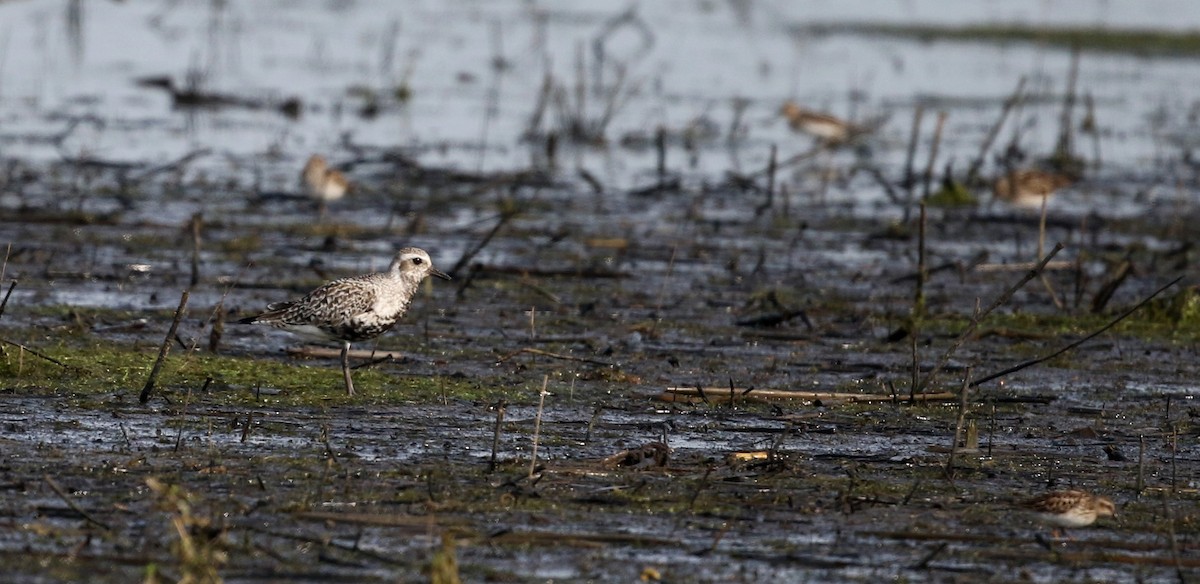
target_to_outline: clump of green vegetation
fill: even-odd
[[[1169,297],[1154,300],[1146,308],[1144,317],[1146,321],[1166,324],[1181,328],[1195,329],[1197,324],[1200,324],[1200,290],[1196,287],[1189,287]]]
[[[808,27],[804,32],[864,34],[875,34],[918,39],[924,41],[939,41],[1029,42],[1107,52],[1129,53],[1146,56],[1186,56],[1200,54],[1200,32],[1159,30],[1113,29],[1094,27],[1038,27],[1013,24],[1007,25],[936,26],[911,26],[867,23],[832,26]]]
[[[178,560],[180,576],[177,582],[191,584],[219,584],[223,581],[218,570],[228,562],[228,554],[224,548],[224,529],[216,525],[210,518],[195,512],[194,497],[180,486],[168,484],[154,477],[146,478],[146,484],[156,496],[161,507],[170,517],[171,525],[178,539],[173,542],[172,550]],[[147,581],[158,582],[152,571]]]
[[[947,180],[937,192],[931,194],[926,200],[927,204],[933,207],[963,207],[974,206],[977,202],[976,196],[959,181]]]
[[[461,584],[455,549],[455,541],[453,535],[445,532],[442,537],[442,547],[434,553],[429,569],[430,581],[434,584]]]
[[[379,368],[363,369],[355,372],[355,378],[364,389],[360,397],[345,396],[340,369],[334,365],[315,365],[238,356],[228,356],[194,352],[175,352],[168,359],[157,382],[164,394],[176,396],[205,387],[209,393],[221,393],[223,400],[284,406],[317,406],[340,400],[380,404],[417,401],[441,401],[445,399],[499,399],[502,389],[476,380],[445,376],[398,376]],[[155,352],[144,346],[122,345],[106,342],[80,346],[59,345],[36,348],[37,355],[20,348],[7,347],[0,359],[0,386],[25,392],[46,392],[70,395],[138,394],[153,365]]]

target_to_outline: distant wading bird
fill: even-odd
[[[301,174],[302,181],[309,197],[317,202],[319,218],[324,218],[328,203],[339,200],[345,196],[349,186],[349,181],[341,171],[329,167],[325,158],[318,154],[314,154],[308,160]]]
[[[1075,179],[1067,175],[1032,169],[1004,173],[993,183],[993,192],[996,198],[1018,207],[1033,208],[1039,208],[1048,197],[1059,189],[1074,183]]]
[[[319,287],[300,299],[269,304],[265,313],[239,320],[239,324],[263,324],[322,341],[337,341],[342,343],[341,360],[346,388],[349,396],[355,394],[349,366],[349,352],[351,343],[372,339],[391,329],[405,313],[421,282],[430,275],[449,280],[449,276],[434,267],[426,251],[411,246],[397,251],[387,271],[337,279]]]
[[[796,131],[807,133],[830,145],[843,144],[859,136],[870,133],[871,129],[863,126],[856,125],[831,115],[808,109],[789,101],[783,104],[779,113],[787,120],[790,127]]]

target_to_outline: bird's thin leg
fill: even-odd
[[[355,395],[349,364],[349,352],[351,344],[348,342],[344,342],[341,354],[341,359],[345,383],[347,389],[348,395],[352,396]]]

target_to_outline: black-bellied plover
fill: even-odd
[[[339,200],[346,194],[349,186],[349,181],[341,171],[329,167],[325,158],[318,154],[314,154],[308,160],[301,174],[301,179],[309,197],[318,203],[318,217],[324,217],[328,203]]]
[[[346,388],[349,395],[355,395],[349,365],[349,350],[352,343],[374,338],[391,329],[405,313],[421,282],[429,275],[449,280],[449,276],[434,267],[426,251],[413,247],[406,247],[397,252],[387,271],[337,279],[317,288],[300,299],[269,304],[265,313],[239,320],[240,324],[263,324],[319,340],[342,342],[341,360]]]
[[[1069,528],[1083,527],[1093,524],[1099,517],[1115,516],[1115,505],[1110,499],[1078,490],[1065,490],[1049,492],[1023,502],[1023,507],[1033,512],[1039,520],[1056,527]]]

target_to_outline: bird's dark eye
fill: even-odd
[[[423,259],[418,257],[419,258],[414,258],[413,261],[414,264],[419,265],[423,263]]]

